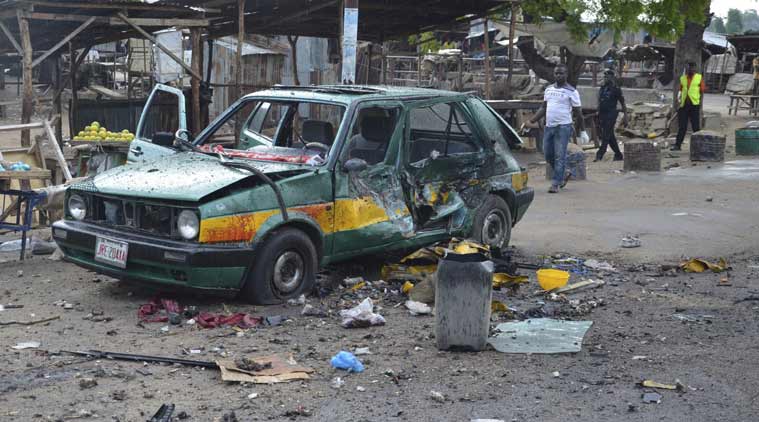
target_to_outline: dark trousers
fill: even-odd
[[[597,159],[602,159],[607,150],[609,146],[614,153],[616,158],[620,158],[622,154],[619,148],[615,134],[615,127],[618,115],[618,112],[612,113],[603,113],[599,114],[601,145],[598,150],[596,156]]]
[[[688,121],[690,121],[692,129],[694,133],[700,130],[700,106],[696,106],[687,101],[678,111],[678,120],[679,126],[676,141],[676,146],[680,147],[683,142],[687,129]]]

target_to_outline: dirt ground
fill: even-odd
[[[692,167],[684,151],[664,161],[681,165],[661,174],[616,173],[623,166],[617,162],[589,163],[589,181],[571,183],[562,194],[548,196],[539,155],[520,155],[520,162],[530,165],[530,184],[536,188],[536,199],[524,220],[515,229],[512,243],[522,260],[542,265],[560,256],[609,261],[619,272],[590,272],[572,275],[572,283],[587,278],[606,281],[601,288],[566,294],[587,307],[581,310],[538,294],[534,271],[521,270],[531,281],[516,292],[496,290],[494,297],[511,307],[516,318],[552,315],[565,319],[594,321],[579,353],[548,355],[503,354],[492,350],[475,353],[440,352],[435,347],[434,316],[411,316],[403,306],[399,283],[379,284],[354,292],[336,287],[345,276],[362,276],[377,281],[376,267],[364,268],[356,263],[338,266],[323,284],[334,289],[324,297],[309,296],[308,303],[331,312],[325,318],[301,316],[302,305],[255,307],[234,300],[161,292],[109,279],[67,263],[36,256],[20,263],[15,253],[0,253],[0,303],[24,306],[0,311],[0,420],[17,421],[70,420],[145,421],[164,403],[175,403],[177,415],[191,421],[237,420],[393,421],[467,421],[478,418],[511,421],[653,421],[754,421],[759,411],[756,363],[759,308],[759,263],[756,204],[759,199],[757,160]],[[193,367],[79,358],[59,351],[89,349],[210,361],[221,358],[290,353],[298,363],[315,369],[311,380],[267,385],[223,383],[218,371]],[[140,323],[137,308],[158,295],[209,312],[245,312],[255,316],[286,316],[282,325],[249,329],[241,334],[229,328],[204,329],[189,324]],[[382,327],[342,329],[337,312],[355,305],[369,295],[388,322]],[[689,274],[667,270],[667,265],[678,264],[682,255],[716,259],[723,255],[733,269],[722,273]],[[330,367],[330,358],[341,350],[352,351],[367,346],[372,354],[359,356],[367,370],[353,375]],[[655,390],[637,386],[644,379],[683,386],[682,391],[659,390],[661,403],[642,403],[642,393]],[[619,248],[619,238],[627,233],[640,234],[642,247],[628,250]],[[723,118],[728,135],[747,118]],[[15,350],[11,346],[30,341],[41,342],[38,349]],[[58,316],[56,320],[34,325],[5,324],[11,321],[34,321]],[[510,315],[496,314],[491,325],[509,320]],[[442,393],[444,400],[432,399],[431,391]],[[345,382],[335,389],[336,376]]]

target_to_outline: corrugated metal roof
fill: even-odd
[[[259,46],[249,41],[244,41],[242,51],[242,56],[253,55],[286,55],[282,52]],[[216,40],[214,44],[228,49],[236,51],[237,47],[237,39],[231,36],[227,36]]]

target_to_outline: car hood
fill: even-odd
[[[88,188],[105,194],[153,199],[160,199],[186,201],[199,201],[204,197],[230,185],[249,177],[257,177],[248,171],[225,166],[215,157],[193,152],[187,152],[162,157],[156,160],[119,166],[95,177],[88,184]],[[284,163],[242,160],[268,175],[285,172],[305,172],[309,170],[300,165]]]

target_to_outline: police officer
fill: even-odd
[[[680,105],[678,111],[678,117],[679,127],[676,139],[676,144],[670,149],[674,151],[680,150],[687,130],[688,121],[690,121],[692,129],[694,133],[700,131],[700,110],[703,94],[705,90],[705,84],[702,74],[696,72],[696,64],[692,62],[688,62],[686,69],[686,74],[680,77]]]
[[[617,102],[621,105],[623,112],[623,121],[625,126],[627,126],[628,118],[625,100],[621,89],[616,83],[614,71],[611,69],[604,70],[604,82],[599,91],[598,106],[598,111],[600,127],[601,145],[596,154],[595,161],[601,161],[608,147],[610,147],[614,153],[613,161],[619,161],[623,160],[623,155],[619,148],[614,131],[618,115]]]

